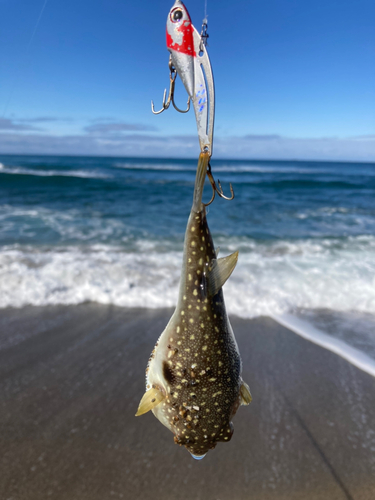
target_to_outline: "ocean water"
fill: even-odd
[[[127,306],[164,307],[176,304],[185,228],[191,205],[196,165],[196,160],[80,157],[14,156],[0,155],[0,307],[27,305],[70,304],[92,301]],[[216,244],[223,256],[238,249],[240,253],[238,267],[224,288],[228,312],[246,318],[264,315],[291,315],[375,358],[375,164],[289,161],[231,161],[212,159],[212,168],[215,178],[220,180],[227,194],[232,182],[236,197],[232,202],[217,198],[209,208],[208,221]],[[212,194],[208,185],[206,195],[207,201]]]

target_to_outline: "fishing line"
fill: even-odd
[[[37,30],[42,17],[46,6],[49,0],[45,0],[39,15],[32,34],[26,49],[25,53],[25,57],[27,56],[30,49]],[[13,95],[16,86],[17,80],[17,76],[15,76],[13,82],[9,97],[6,103],[3,111],[2,118],[4,118]],[[19,74],[19,71],[15,72]]]
[[[37,30],[43,14],[45,8],[47,4],[48,0],[45,0],[44,4],[41,10],[33,32],[27,48],[26,50],[26,54],[27,54],[30,48]]]

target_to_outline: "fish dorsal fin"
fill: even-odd
[[[150,390],[146,391],[141,400],[136,414],[135,416],[139,416],[146,413],[156,407],[159,403],[165,399],[165,395],[157,388],[151,388]]]
[[[251,395],[249,386],[248,386],[243,380],[240,388],[241,404],[242,405],[249,405],[252,400],[252,396]]]
[[[216,295],[221,288],[225,283],[232,273],[237,263],[238,257],[238,250],[232,254],[226,257],[218,259],[213,259],[210,264],[206,273],[207,285],[209,294],[212,296]]]

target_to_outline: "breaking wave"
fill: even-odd
[[[173,307],[176,302],[181,269],[183,236],[192,194],[196,164],[195,160],[125,158],[21,156],[3,156],[0,167],[0,308],[32,305],[77,304],[88,301],[127,307]],[[224,288],[228,312],[247,319],[267,314],[297,331],[321,339],[321,346],[329,341],[319,331],[337,340],[331,343],[334,348],[353,356],[341,344],[347,344],[375,359],[375,208],[375,165],[362,163],[247,161],[213,160],[214,176],[225,184],[232,182],[236,193],[236,203],[217,204],[210,210],[209,221],[215,243],[225,255],[238,249],[240,253],[238,266]]]
[[[87,301],[93,301],[131,307],[136,306],[154,308],[172,306],[176,303],[182,257],[181,249],[166,248],[159,252],[160,241],[139,240],[133,243],[132,252],[122,246],[104,245],[42,247],[13,245],[3,247],[0,257],[0,307],[13,306],[59,304],[76,304]],[[234,239],[229,246],[219,237],[217,242],[223,255],[239,248],[240,254],[238,266],[225,287],[225,293],[228,312],[245,318],[286,313],[298,309],[310,309],[327,308],[338,311],[356,311],[375,314],[375,237],[364,236],[341,239],[325,239],[261,243],[241,237]]]
[[[31,176],[46,177],[56,177],[60,176],[65,177],[92,178],[102,179],[111,178],[111,176],[100,172],[84,170],[52,170],[34,169],[18,167],[7,167],[0,163],[0,174],[15,175]]]

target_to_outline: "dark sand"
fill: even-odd
[[[341,358],[301,338],[267,318],[248,321],[233,318],[232,322],[243,359],[244,379],[250,384],[254,402],[248,407],[241,407],[234,420],[235,432],[230,444],[220,444],[200,462],[194,461],[185,449],[174,444],[172,434],[150,414],[136,418],[134,414],[144,390],[144,372],[148,356],[171,314],[171,310],[126,309],[89,304],[81,306],[10,309],[0,311],[0,500],[13,500],[82,500],[133,499],[151,500],[333,499],[375,500],[375,379],[357,369]]]

